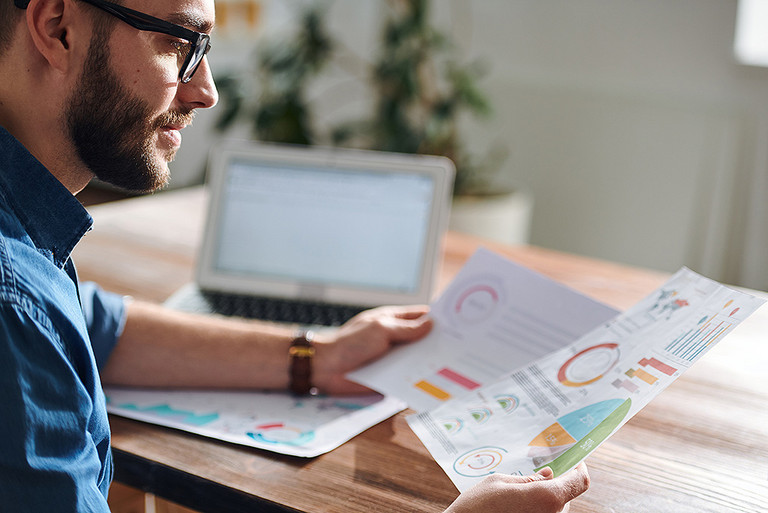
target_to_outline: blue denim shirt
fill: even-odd
[[[70,192],[8,132],[0,126],[0,509],[18,512],[105,512],[109,510],[106,498],[112,475],[109,426],[97,366],[104,363],[116,342],[124,321],[124,305],[121,297],[106,293],[90,283],[78,288],[69,253],[92,225],[91,217]]]

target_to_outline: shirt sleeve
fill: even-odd
[[[80,298],[94,355],[99,369],[103,368],[124,328],[126,314],[125,297],[105,291],[93,282],[82,282],[80,286]]]
[[[91,512],[108,513],[106,495],[111,477],[111,461],[106,414],[102,418],[92,414],[104,406],[96,401],[101,397],[89,393],[88,385],[93,379],[83,381],[76,370],[80,367],[86,376],[96,374],[87,372],[87,358],[70,358],[63,342],[43,312],[28,304],[0,302],[0,420],[0,509],[10,508],[18,513],[50,511],[69,513]],[[98,431],[92,430],[96,422],[104,424]]]

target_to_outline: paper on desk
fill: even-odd
[[[112,387],[105,389],[108,411],[117,415],[190,432],[220,440],[299,457],[314,457],[332,450],[368,428],[386,419],[405,408],[404,402],[376,394],[350,397],[328,397],[322,396],[296,397],[283,393],[159,390],[134,389]]]
[[[458,488],[463,491],[491,473],[528,474],[549,465],[557,476],[574,467],[762,304],[764,300],[725,287],[683,268],[662,287],[625,313],[592,331],[573,344],[557,351],[469,395],[450,401],[430,411],[408,417],[408,423]]]
[[[411,408],[420,411],[435,407],[449,399],[468,393],[540,357],[568,345],[598,325],[614,317],[618,311],[482,248],[473,255],[430,310],[436,325],[431,333],[420,342],[402,347],[370,365],[350,373],[347,377],[380,392],[404,400]]]

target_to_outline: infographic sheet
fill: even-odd
[[[431,315],[435,321],[433,330],[426,338],[414,344],[403,346],[378,361],[348,374],[349,378],[380,392],[406,401],[411,408],[421,411],[436,407],[444,402],[489,384],[513,370],[572,343],[598,325],[614,317],[619,312],[608,306],[485,249],[481,249],[474,254],[441,296],[431,307]]]
[[[402,401],[376,394],[345,397],[331,397],[321,396],[295,397],[287,393],[160,390],[133,389],[110,387],[105,389],[108,412],[122,416],[152,423],[238,444],[299,457],[314,457],[332,450],[368,428],[403,410],[406,406]]]
[[[632,308],[595,328],[575,342],[531,362],[491,384],[480,387],[465,395],[445,401],[439,407],[407,417],[408,423],[460,491],[466,490],[491,473],[529,474],[549,465],[558,476],[579,463],[762,304],[764,300],[728,288],[683,268],[664,285]]]

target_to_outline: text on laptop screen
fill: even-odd
[[[214,266],[221,272],[279,279],[289,277],[312,283],[409,292],[418,288],[431,212],[434,183],[429,175],[373,172],[256,163],[236,160],[232,162],[224,193],[225,200],[218,229],[219,236]]]

